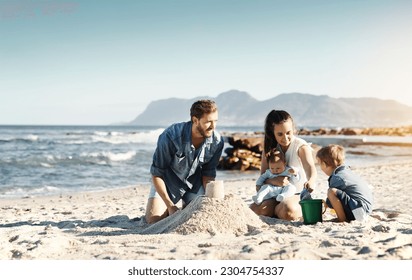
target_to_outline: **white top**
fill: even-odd
[[[305,145],[310,147],[312,145],[311,144],[300,138],[295,136],[285,154],[285,157],[287,165],[297,167],[299,176],[300,176],[300,179],[296,184],[297,191],[300,192],[303,190],[303,186],[307,181],[307,177],[300,158],[298,154],[298,152],[299,148]],[[282,150],[280,147],[277,149]]]

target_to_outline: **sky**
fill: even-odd
[[[215,97],[221,93],[234,89],[245,91],[258,100],[263,101],[283,93],[297,92],[336,97],[372,97],[395,100],[412,107],[412,1],[404,0],[203,0],[84,0],[12,1],[0,0],[0,125],[103,125],[132,121],[153,101],[174,97],[189,99],[201,96]]]

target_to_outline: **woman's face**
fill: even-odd
[[[287,121],[281,124],[275,124],[274,129],[274,134],[276,141],[284,148],[288,148],[294,136],[294,132],[293,123],[291,119],[288,119]]]

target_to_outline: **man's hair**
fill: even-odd
[[[209,114],[217,111],[217,106],[214,100],[208,100],[204,99],[206,100],[199,100],[192,104],[190,111],[190,118],[195,117],[198,119],[199,119],[205,114]]]
[[[335,144],[330,144],[330,145],[323,147],[317,152],[316,157],[323,161],[327,166],[331,166],[335,168],[343,164],[344,164],[345,158],[345,152],[343,147],[339,145]]]
[[[274,163],[279,161],[283,161],[281,162],[286,163],[285,157],[283,153],[275,148],[275,149],[270,150],[266,155],[267,161],[268,163],[272,162]]]

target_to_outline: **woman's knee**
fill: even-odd
[[[274,199],[270,199],[262,202],[262,204],[258,205],[254,203],[253,202],[250,206],[250,209],[258,215],[261,215],[270,217],[274,217],[274,210],[275,208],[276,202]]]
[[[300,219],[302,217],[302,213],[301,208],[298,202],[298,199],[292,199],[281,202],[275,209],[275,213],[276,215],[279,219],[291,221]]]

